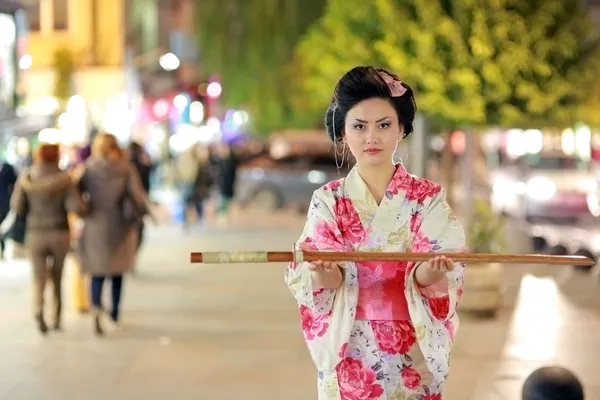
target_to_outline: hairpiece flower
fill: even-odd
[[[378,72],[378,73],[387,85],[390,91],[390,95],[393,97],[399,97],[405,94],[408,89],[402,85],[402,81],[396,79],[392,76],[384,72]]]

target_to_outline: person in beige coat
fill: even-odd
[[[26,218],[25,248],[32,265],[34,290],[33,291],[33,308],[38,327],[42,334],[47,334],[48,328],[44,315],[44,295],[47,281],[51,281],[53,289],[53,301],[52,328],[58,330],[61,326],[62,300],[62,278],[65,258],[70,248],[69,222],[67,217],[68,209],[68,201],[72,193],[72,183],[68,173],[58,167],[60,155],[59,146],[51,144],[41,144],[33,154],[33,166],[24,170],[20,175],[16,184],[11,200],[11,208]]]

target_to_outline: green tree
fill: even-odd
[[[266,134],[272,130],[305,123],[301,112],[295,112],[292,99],[297,98],[292,92],[295,88],[296,71],[293,61],[296,44],[305,31],[322,13],[325,0],[264,0],[258,1],[238,0],[208,1],[198,2],[198,33],[201,55],[201,69],[205,74],[218,73],[223,85],[223,102],[228,107],[248,107],[255,132]]]
[[[589,101],[592,93],[588,89],[598,81],[598,41],[593,39],[593,28],[586,9],[579,0],[377,0],[357,4],[343,0],[330,0],[324,16],[300,44],[298,54],[307,75],[305,81],[314,102],[323,104],[329,100],[325,94],[340,73],[350,66],[366,62],[379,63],[392,68],[417,90],[419,107],[428,117],[451,126],[462,125],[568,124],[572,122],[579,106]]]
[[[65,48],[59,48],[53,53],[54,84],[54,95],[59,101],[61,112],[65,109],[68,101],[73,94],[73,78],[76,68],[73,52],[69,48],[63,47]]]
[[[304,79],[312,105],[324,107],[330,99],[332,86],[343,71],[356,64],[373,63],[389,67],[396,72],[416,90],[419,110],[439,126],[449,131],[456,127],[489,125],[510,126],[565,126],[582,117],[581,104],[589,104],[593,94],[587,88],[598,81],[598,42],[593,40],[592,25],[585,8],[580,0],[375,0],[361,3],[344,0],[330,0],[323,18],[312,29],[298,48],[298,57],[306,75]]]

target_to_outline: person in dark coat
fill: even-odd
[[[151,183],[151,177],[153,166],[150,158],[139,143],[133,142],[129,146],[129,159],[139,176],[142,186],[147,197],[149,196]],[[138,251],[141,246],[144,237],[145,225],[143,221],[139,224],[138,245]]]
[[[0,164],[0,222],[6,218],[10,210],[10,200],[17,177],[14,167],[5,161]],[[0,259],[4,259],[5,244],[5,240],[4,236],[0,236]]]
[[[220,197],[220,203],[217,212],[222,223],[225,223],[228,215],[231,202],[235,194],[235,185],[237,176],[238,162],[237,158],[230,144],[223,142],[217,145],[215,155],[214,161],[217,173],[218,181],[218,186]]]

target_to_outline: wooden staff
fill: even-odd
[[[197,252],[191,253],[191,263],[218,264],[243,263],[302,262],[307,262],[320,260],[334,262],[351,261],[355,262],[366,261],[393,261],[421,262],[430,260],[433,256],[445,256],[457,262],[480,263],[525,264],[546,264],[576,266],[594,266],[596,261],[584,256],[555,256],[539,254],[499,254],[477,253],[422,253],[400,252],[335,252],[303,251],[299,250],[292,252],[246,251],[240,252]]]

